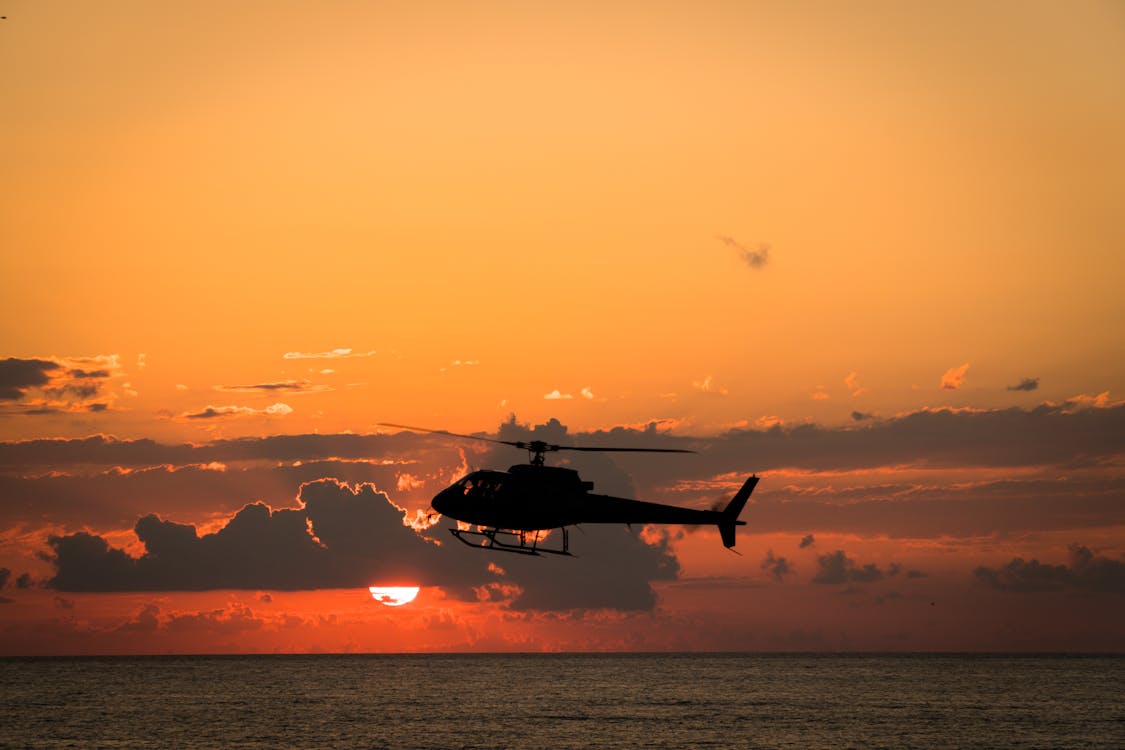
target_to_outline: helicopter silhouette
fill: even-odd
[[[747,523],[738,519],[758,481],[757,475],[750,476],[722,510],[703,510],[594,494],[592,482],[582,480],[575,469],[545,465],[545,453],[561,451],[602,452],[688,453],[695,451],[679,449],[562,446],[540,440],[510,441],[388,423],[379,424],[388,427],[507,445],[528,451],[529,463],[512,465],[507,471],[487,470],[472,471],[433,497],[431,506],[435,512],[467,525],[449,530],[459,541],[473,548],[535,555],[543,553],[570,556],[568,527],[584,524],[673,524],[718,526],[724,547],[734,550],[736,527]],[[562,539],[560,547],[542,546],[549,531],[560,529]]]

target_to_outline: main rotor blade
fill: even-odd
[[[681,449],[634,448],[612,447],[588,447],[566,446],[553,446],[557,450],[567,450],[591,452],[641,452],[664,453],[686,453],[693,454],[698,452],[693,450]]]
[[[591,447],[563,446],[551,444],[536,440],[528,441],[508,441],[479,436],[454,433],[444,430],[438,430],[391,423],[377,423],[378,425],[413,431],[488,442],[505,445],[540,453],[564,450],[588,452],[640,452],[663,453],[696,453],[696,451],[683,449],[634,448],[614,447]]]
[[[479,436],[454,433],[448,431],[423,428],[391,423],[377,423],[378,425],[419,432],[443,435],[460,438],[470,439],[507,445],[522,448],[525,444],[509,441],[500,440]]]

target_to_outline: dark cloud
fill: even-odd
[[[249,498],[257,498],[276,508],[294,506],[298,488],[304,483],[329,476],[352,484],[370,482],[382,487],[395,487],[403,471],[417,468],[397,462],[332,460],[267,465],[262,463],[229,467],[220,463],[179,466],[166,465],[134,470],[114,469],[93,474],[60,475],[47,473],[25,478],[0,475],[0,527],[51,519],[55,524],[72,529],[90,526],[98,528],[131,526],[139,516],[151,513],[195,519],[203,506],[209,512],[231,513],[242,507]],[[426,474],[396,493],[396,500],[413,508],[428,505],[430,497],[455,477]],[[456,453],[445,460],[457,465]]]
[[[650,611],[659,603],[650,582],[658,580],[676,580],[680,567],[665,538],[653,545],[642,541],[640,529],[629,529],[623,526],[589,525],[571,529],[570,548],[575,557],[561,558],[541,558],[509,555],[494,561],[506,571],[502,582],[518,585],[523,593],[510,604],[512,609],[522,611],[552,611],[582,609],[613,609],[623,611]],[[465,548],[470,555],[479,553]]]
[[[817,561],[818,569],[811,583],[824,584],[839,584],[851,582],[868,583],[883,579],[884,573],[874,564],[868,564],[858,567],[855,562],[846,556],[843,550],[837,550],[828,554],[818,556]]]
[[[11,574],[10,569],[4,567],[0,569],[0,589],[2,589],[6,586]]]
[[[1026,378],[1014,385],[1007,386],[1007,391],[1034,391],[1038,389],[1039,385],[1039,378]]]
[[[147,550],[140,558],[132,558],[120,549],[111,548],[103,538],[83,532],[48,538],[57,572],[48,585],[63,591],[104,591],[262,589],[291,590],[365,586],[397,579],[428,584],[466,587],[481,578],[484,562],[474,566],[438,554],[439,548],[403,525],[403,512],[369,484],[353,488],[327,479],[302,486],[299,508],[274,510],[261,503],[246,505],[219,531],[199,537],[195,527],[148,515],[137,521],[134,531]]]
[[[34,359],[8,358],[0,361],[0,400],[15,400],[23,397],[27,389],[47,385],[52,377],[47,374],[60,368],[58,363],[50,360]]]
[[[281,435],[230,439],[198,444],[161,444],[150,439],[120,440],[106,434],[74,439],[43,439],[0,443],[0,468],[16,468],[44,466],[60,469],[73,465],[140,467],[246,461],[279,461],[288,462],[324,459],[368,459],[407,453],[423,453],[424,449],[440,446],[448,453],[456,453],[456,446],[446,439],[408,433],[397,435],[368,434],[306,435]]]
[[[861,426],[838,428],[810,424],[734,430],[708,440],[626,428],[571,434],[561,424],[536,426],[532,432],[544,439],[587,446],[695,448],[700,454],[672,459],[643,454],[616,454],[612,460],[634,478],[660,483],[732,472],[793,468],[824,471],[907,465],[931,467],[1030,466],[1095,463],[1125,452],[1125,404],[1085,409],[1078,401],[1026,409],[977,410],[927,409]],[[260,459],[287,461],[321,458],[366,458],[391,452],[405,454],[423,449],[476,450],[476,444],[439,435],[400,433],[391,435],[300,435],[222,440],[196,445],[164,445],[148,440],[120,441],[104,435],[72,440],[40,440],[0,443],[0,467],[63,466],[69,463],[138,466]],[[487,454],[503,467],[522,458],[518,450],[504,448]],[[529,428],[505,424],[499,431],[502,440],[510,430]]]
[[[1125,486],[1114,476],[1072,476],[1033,480],[1004,480],[966,484],[939,482],[933,485],[865,485],[819,488],[810,493],[796,486],[771,487],[767,480],[755,494],[755,503],[748,518],[756,532],[802,533],[810,527],[832,533],[881,534],[899,538],[974,537],[1001,532],[1076,529],[1125,524]]]
[[[854,421],[863,421],[871,419],[875,416],[870,413],[866,413],[858,411],[853,411],[851,414],[851,419]]]
[[[96,397],[102,397],[106,409],[117,394],[101,395],[106,380],[122,373],[116,355],[107,356],[40,359],[26,359],[10,358],[0,361],[0,401],[18,402],[6,404],[2,413],[9,415],[41,415],[68,412],[97,411],[87,402]]]
[[[17,577],[15,585],[19,589],[29,589],[36,584],[29,573],[25,572]]]
[[[925,572],[915,569],[911,569],[906,572],[906,577],[910,579],[914,579],[927,578],[928,576]]]
[[[319,392],[332,390],[331,386],[320,384],[314,384],[307,380],[286,380],[282,381],[243,385],[223,385],[215,386],[215,390],[227,392],[250,393],[275,393],[279,392],[290,393],[300,393]]]
[[[215,589],[300,590],[400,583],[441,586],[464,598],[476,597],[475,590],[495,583],[511,584],[521,592],[508,603],[513,610],[601,609],[650,610],[657,604],[651,581],[676,578],[678,563],[665,541],[650,545],[642,540],[639,529],[599,526],[583,528],[575,558],[504,556],[502,577],[487,568],[498,554],[469,549],[448,535],[448,520],[421,536],[403,524],[404,512],[369,484],[354,488],[331,479],[306,483],[299,492],[300,508],[272,509],[260,502],[244,506],[220,531],[200,537],[195,527],[147,515],[137,522],[134,531],[146,550],[138,559],[110,546],[103,538],[84,532],[48,538],[57,572],[48,585],[63,591],[211,590]]]
[[[806,535],[800,540],[799,544],[799,548],[802,549],[813,546],[815,544],[815,540],[814,535],[810,533]]]
[[[1085,528],[1125,522],[1125,485],[1113,475],[1104,475],[1097,466],[1125,451],[1125,407],[1080,408],[1047,405],[1030,410],[920,412],[851,429],[830,429],[814,425],[733,432],[708,440],[677,437],[650,430],[618,429],[573,435],[557,420],[534,427],[507,422],[496,434],[503,439],[539,439],[566,444],[696,449],[696,455],[558,453],[550,461],[575,467],[603,493],[702,508],[725,502],[737,487],[718,489],[713,477],[782,468],[842,471],[880,466],[954,467],[977,466],[1065,466],[1067,471],[1047,478],[968,483],[957,477],[872,485],[869,478],[839,480],[812,493],[804,481],[762,482],[746,515],[756,532],[808,534],[810,530],[920,538],[976,536],[1008,531]],[[71,528],[121,526],[152,512],[194,520],[204,503],[209,512],[232,512],[254,497],[276,507],[293,505],[298,484],[327,476],[395,488],[417,508],[450,481],[462,461],[474,468],[503,468],[527,460],[524,451],[441,436],[401,433],[390,435],[294,435],[169,445],[147,440],[117,440],[109,436],[0,443],[0,524],[53,522]]]
[[[728,236],[720,235],[719,238],[723,243],[737,251],[741,259],[749,266],[754,269],[759,270],[767,264],[769,257],[770,245],[763,243],[759,243],[756,248],[752,250],[746,247],[732,237]]]
[[[108,370],[104,369],[94,370],[85,370],[76,368],[74,369],[70,369],[67,374],[71,377],[79,379],[87,379],[106,378],[111,377],[112,373]]]
[[[793,568],[790,562],[784,557],[779,557],[775,556],[771,548],[760,564],[760,568],[769,572],[776,581],[783,582],[785,576],[793,572]]]
[[[1107,593],[1125,594],[1125,562],[1095,554],[1085,546],[1073,544],[1068,547],[1071,565],[1053,565],[1041,563],[1036,559],[1026,561],[1022,558],[1014,558],[1005,566],[995,569],[984,566],[975,569],[974,574],[977,579],[996,589],[1020,592],[1054,591],[1066,588]]]

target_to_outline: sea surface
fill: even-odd
[[[0,747],[8,748],[679,748],[1125,748],[1125,656],[907,655],[636,655],[397,655],[49,658],[0,658]]]

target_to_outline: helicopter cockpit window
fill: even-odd
[[[464,495],[468,495],[472,491],[474,487],[474,483],[472,479],[465,478],[459,483],[462,489]]]

